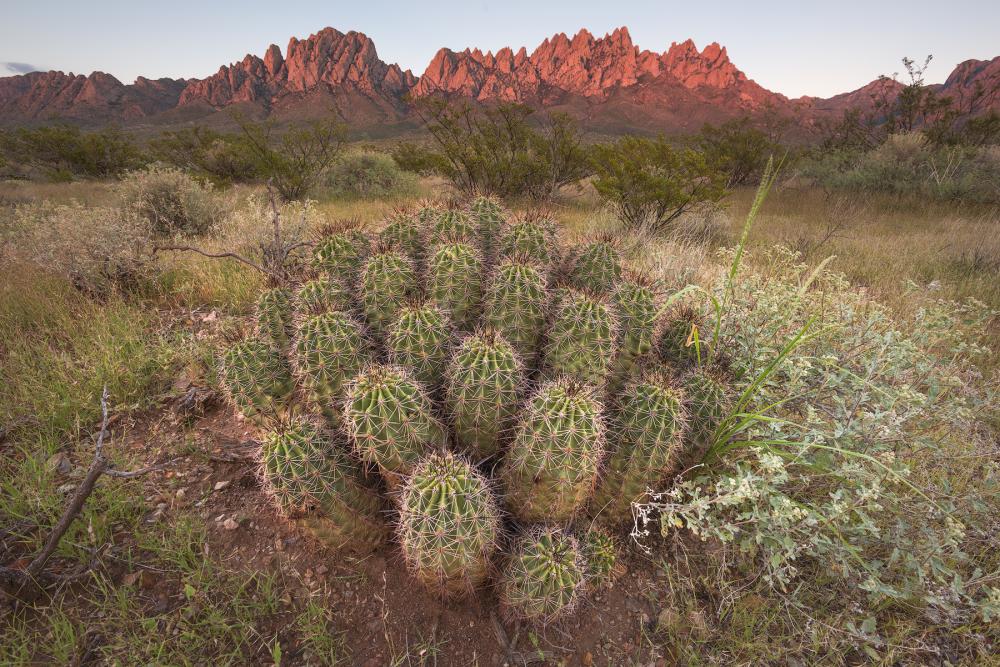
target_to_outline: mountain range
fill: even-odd
[[[292,37],[284,53],[274,44],[262,56],[249,55],[203,79],[139,79],[128,85],[101,71],[86,75],[49,71],[0,78],[0,124],[9,126],[61,120],[87,125],[117,123],[137,127],[232,123],[232,110],[253,117],[271,116],[282,123],[322,116],[335,109],[354,127],[377,135],[414,127],[413,99],[439,95],[482,102],[513,101],[572,113],[590,128],[603,131],[682,132],[699,128],[701,124],[761,113],[795,120],[800,128],[866,103],[881,81],[828,99],[805,97],[793,100],[756,84],[731,62],[725,48],[714,42],[699,50],[691,40],[675,43],[661,53],[638,48],[624,26],[600,38],[583,29],[571,37],[561,33],[543,41],[534,51],[505,49],[496,52],[439,50],[420,76],[379,59],[374,42],[363,33],[326,28],[303,40]],[[960,101],[968,98],[977,84],[1000,87],[1000,59],[967,61],[958,65],[945,82],[933,88]]]

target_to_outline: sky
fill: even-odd
[[[327,26],[363,32],[373,39],[381,59],[421,73],[438,48],[497,50],[505,46],[534,48],[545,38],[561,31],[571,35],[584,27],[599,37],[619,26],[627,26],[638,47],[662,52],[673,42],[692,38],[700,49],[713,40],[726,47],[734,64],[764,87],[791,97],[803,95],[827,96],[856,89],[882,74],[898,72],[904,55],[921,60],[928,54],[935,56],[927,72],[927,82],[942,82],[957,63],[969,59],[989,59],[1000,55],[1000,3],[996,0],[933,2],[914,0],[904,3],[846,0],[834,2],[756,2],[645,0],[636,2],[511,0],[469,0],[465,2],[383,2],[378,0],[262,2],[247,0],[238,3],[180,0],[166,2],[78,0],[5,0],[0,9],[0,76],[50,69],[79,73],[105,71],[130,84],[139,74],[147,77],[202,78],[249,53],[262,55],[271,42],[284,51],[290,36],[305,37]]]

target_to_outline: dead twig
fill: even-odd
[[[152,252],[154,255],[158,252],[163,251],[172,251],[193,252],[209,258],[231,258],[249,266],[268,276],[272,276],[272,273],[260,265],[234,252],[230,252],[212,253],[193,246],[185,245],[158,245],[153,247]]]
[[[101,402],[102,420],[96,443],[94,457],[82,482],[74,494],[59,520],[53,528],[40,552],[23,570],[4,567],[0,567],[0,588],[13,597],[20,598],[26,594],[32,595],[38,592],[48,583],[62,578],[46,574],[44,569],[48,561],[57,548],[61,540],[81,511],[86,501],[92,493],[99,478],[103,475],[120,478],[132,478],[166,467],[170,462],[130,472],[110,470],[110,462],[104,455],[103,446],[107,434],[109,421],[108,410],[108,390],[105,384],[102,393]]]

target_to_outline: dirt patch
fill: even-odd
[[[283,603],[294,609],[313,599],[333,611],[337,630],[342,633],[352,665],[420,664],[469,665],[561,664],[572,665],[664,664],[651,640],[659,612],[653,597],[660,571],[654,559],[630,549],[626,555],[627,571],[612,587],[592,593],[572,617],[545,628],[528,627],[503,617],[494,592],[488,587],[463,600],[441,600],[427,593],[407,572],[397,545],[393,543],[370,555],[359,558],[330,549],[275,513],[261,490],[252,459],[255,430],[224,408],[214,407],[187,430],[186,456],[169,470],[147,481],[147,499],[151,506],[148,522],[170,521],[183,514],[194,515],[207,527],[206,555],[235,571],[275,573],[280,576]],[[164,415],[146,420],[131,431],[126,445],[144,457],[162,460],[177,456],[178,431],[175,417]],[[151,580],[149,594],[164,606],[164,595]],[[296,646],[286,648],[285,658],[295,665]]]

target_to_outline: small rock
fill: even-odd
[[[231,480],[223,480],[215,483],[213,490],[216,491],[220,491],[225,489],[231,484]]]
[[[186,489],[184,488],[180,488],[176,491],[175,495],[176,499],[181,500],[185,497],[186,493]]]
[[[239,522],[236,521],[232,518],[227,518],[223,523],[223,528],[228,531],[236,530],[239,526]]]
[[[74,491],[77,487],[77,485],[73,483],[67,483],[62,485],[57,488],[57,492],[61,494],[68,494]]]

